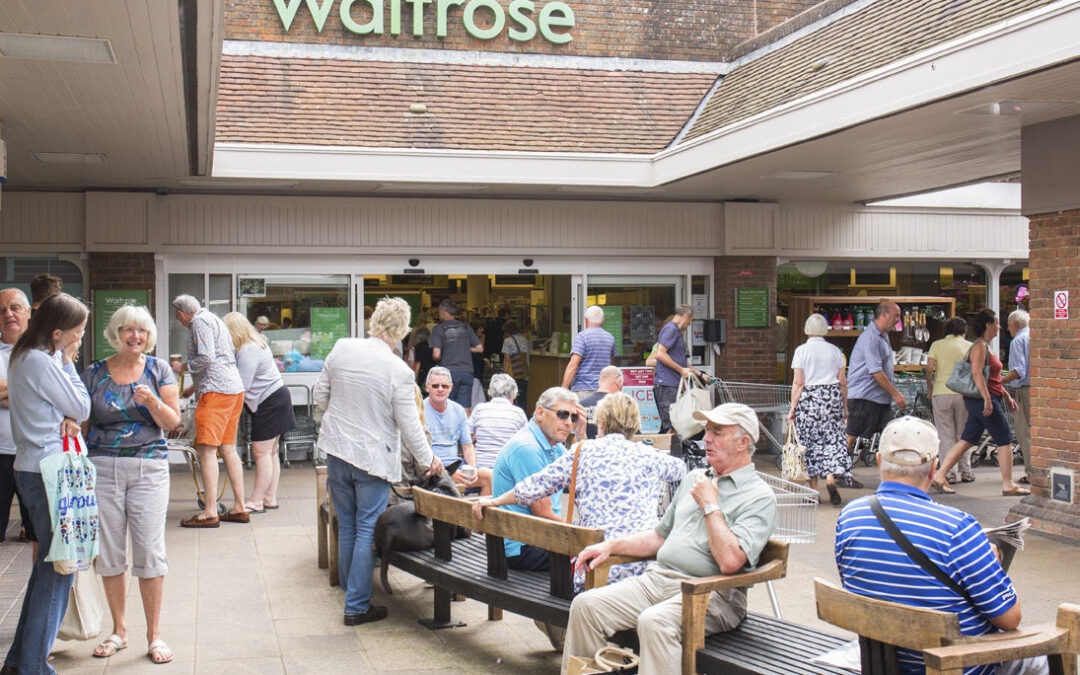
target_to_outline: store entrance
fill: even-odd
[[[416,355],[424,350],[411,349],[426,337],[439,321],[438,306],[445,299],[452,299],[459,308],[459,318],[472,326],[483,344],[483,352],[474,356],[474,374],[486,391],[492,375],[504,371],[503,345],[509,335],[507,328],[517,331],[518,341],[528,346],[526,412],[531,413],[538,395],[546,388],[560,384],[568,359],[577,314],[574,310],[575,295],[571,275],[363,275],[361,314],[366,319],[381,297],[397,296],[406,300],[412,309],[413,329],[403,345],[403,354],[408,361],[412,351],[414,368],[420,377],[425,366]]]

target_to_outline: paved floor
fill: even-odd
[[[508,613],[502,622],[487,622],[485,607],[472,601],[453,604],[454,615],[469,626],[432,633],[416,624],[418,618],[431,615],[432,591],[417,579],[396,570],[391,579],[396,593],[388,598],[378,589],[375,601],[390,606],[391,618],[377,624],[351,628],[341,624],[342,604],[340,589],[328,587],[326,572],[315,565],[315,496],[313,471],[298,463],[283,472],[280,510],[253,517],[251,525],[223,523],[219,530],[183,530],[175,524],[195,508],[190,475],[174,471],[167,540],[171,571],[167,578],[163,616],[164,636],[177,655],[173,664],[155,667],[145,656],[145,624],[135,583],[128,604],[130,648],[106,660],[90,656],[94,642],[57,642],[52,663],[64,675],[123,673],[272,674],[386,672],[465,673],[557,673],[558,656],[530,621]],[[1075,574],[1078,547],[1075,543],[1031,533],[1026,550],[1017,555],[1011,572],[1023,602],[1025,623],[1052,621],[1059,602],[1080,600],[1080,576]],[[828,629],[815,616],[811,581],[814,576],[836,579],[832,556],[832,535],[838,510],[826,504],[816,510],[817,542],[793,546],[788,578],[775,584],[784,618]],[[10,643],[29,566],[29,545],[10,541],[0,545],[0,646]],[[977,483],[962,486],[964,495],[941,499],[972,512],[985,524],[1001,522],[1011,502],[1000,497],[995,467],[979,467]],[[767,593],[763,587],[751,591],[752,610],[770,612]],[[860,467],[856,475],[871,487],[876,477],[871,469]],[[846,498],[868,492],[844,490]]]

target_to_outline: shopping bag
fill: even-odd
[[[809,478],[805,464],[805,446],[799,444],[793,423],[788,421],[785,443],[782,449],[782,477],[785,480],[800,483],[808,482]]]
[[[974,344],[968,351],[964,358],[956,363],[946,383],[947,388],[954,392],[969,398],[981,398],[982,394],[974,382],[970,357]],[[984,360],[983,378],[985,382],[989,383],[989,347],[987,347],[987,356]]]
[[[50,509],[52,532],[48,554],[44,560],[54,563],[54,569],[61,574],[71,574],[81,569],[87,569],[98,553],[98,510],[95,491],[96,469],[87,457],[80,437],[63,436],[64,452],[46,457],[39,464]]]
[[[684,438],[689,438],[704,430],[707,422],[693,418],[693,413],[699,410],[706,411],[712,408],[711,390],[701,385],[692,375],[683,378],[680,382],[676,400],[669,409],[669,418],[673,429]]]
[[[108,607],[101,578],[91,567],[76,573],[75,581],[69,596],[68,608],[58,633],[58,638],[62,640],[87,640],[95,638],[102,632]]]
[[[628,674],[637,673],[640,660],[634,652],[628,649],[607,646],[598,650],[592,659],[573,656],[569,656],[567,675],[593,675],[599,673],[617,673]]]

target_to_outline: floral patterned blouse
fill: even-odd
[[[575,492],[574,525],[603,529],[608,540],[654,528],[659,521],[658,506],[662,483],[680,480],[687,469],[681,460],[614,433],[585,442],[581,448]],[[574,452],[569,448],[566,452],[542,470],[518,483],[514,489],[517,504],[528,505],[568,487],[570,483]],[[642,573],[648,563],[639,562],[611,567],[609,583]],[[580,591],[584,583],[584,575],[576,575],[575,588]]]
[[[167,361],[146,355],[144,371],[134,383],[121,385],[113,382],[106,360],[94,362],[81,375],[90,395],[91,405],[90,429],[86,439],[89,456],[136,457],[146,459],[168,459],[168,451],[162,429],[154,421],[149,409],[134,402],[134,390],[137,385],[146,384],[160,397],[160,386],[176,383],[175,375]]]

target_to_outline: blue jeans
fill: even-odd
[[[345,593],[345,615],[363,614],[370,608],[373,582],[372,578],[375,560],[373,546],[375,522],[387,506],[390,484],[332,455],[327,456],[327,474],[332,498],[338,517],[338,546],[339,581]]]
[[[459,370],[451,370],[452,388],[450,398],[466,409],[471,408],[472,404],[472,391],[474,375],[472,371]]]
[[[49,506],[41,473],[15,471],[15,478],[20,500],[24,499],[39,540],[39,554],[32,569],[13,642],[5,660],[5,665],[17,668],[20,675],[52,675],[57,672],[46,660],[68,606],[69,595],[76,576],[55,573],[52,562],[45,562],[51,542],[52,525]]]
[[[671,433],[672,429],[670,421],[670,408],[675,402],[677,398],[678,386],[654,385],[654,398],[660,419],[660,434]]]

